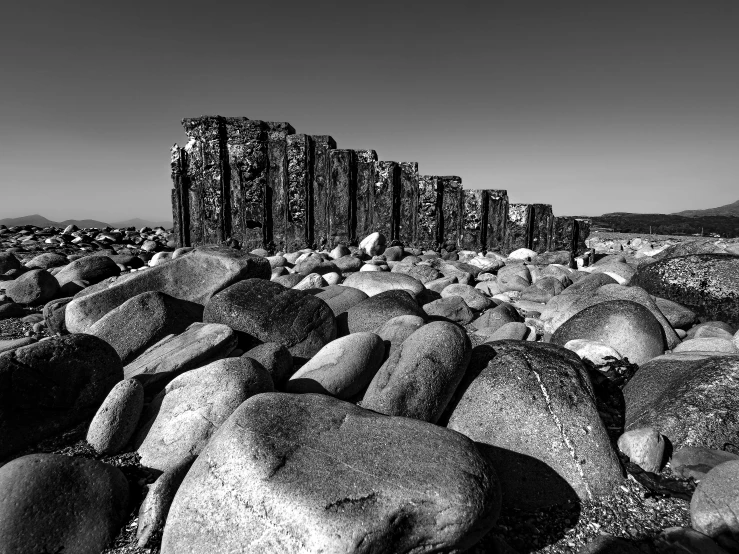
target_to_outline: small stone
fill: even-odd
[[[116,384],[105,399],[95,415],[88,430],[86,438],[87,442],[100,454],[115,454],[121,451],[133,436],[144,406],[144,387],[134,379],[127,379]]]
[[[359,248],[364,250],[369,256],[381,255],[385,250],[387,240],[385,236],[378,232],[376,232],[369,235],[362,240],[359,245]]]
[[[642,428],[628,431],[620,436],[617,443],[620,450],[629,457],[632,462],[639,466],[647,472],[658,473],[662,466],[665,444],[662,436],[658,432],[651,428]]]

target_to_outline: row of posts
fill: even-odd
[[[550,204],[510,204],[506,190],[464,190],[461,177],[419,175],[417,162],[379,161],[376,151],[339,149],[331,136],[298,134],[289,123],[252,120],[242,117],[205,116],[182,120],[189,141],[184,147],[174,146],[171,151],[173,217],[177,246],[190,246],[236,242],[247,252],[257,248],[288,252],[306,248],[329,249],[341,243],[351,246],[372,232],[382,232],[389,240],[424,249],[495,251],[505,254],[522,247],[541,252],[552,250],[584,251],[590,221],[553,215]]]

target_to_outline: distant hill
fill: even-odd
[[[31,225],[39,227],[63,227],[73,224],[80,228],[88,228],[92,227],[101,229],[106,227],[121,228],[134,226],[138,229],[145,226],[153,228],[159,226],[169,229],[173,227],[172,222],[163,221],[159,222],[150,221],[137,218],[111,224],[97,220],[87,219],[79,220],[69,219],[59,222],[52,221],[38,214],[20,217],[0,219],[0,225],[4,225],[8,227]]]
[[[713,216],[732,216],[739,217],[739,201],[734,202],[734,203],[715,208],[700,210],[689,210],[678,212],[671,215],[676,215],[688,217]]]
[[[739,237],[739,217],[723,215],[699,215],[689,217],[677,214],[644,214],[616,212],[590,218],[594,227],[608,228],[616,232],[629,233],[649,233],[667,235],[700,235],[709,236],[714,233],[726,238],[734,238]]]

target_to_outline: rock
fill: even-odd
[[[26,313],[21,305],[13,302],[0,301],[0,320],[12,318],[18,318],[23,317]]]
[[[525,264],[513,264],[500,268],[498,271],[496,281],[501,292],[516,291],[522,291],[531,284],[531,275],[529,270]]]
[[[404,255],[404,248],[401,246],[392,246],[387,248],[386,248],[383,254],[388,261],[399,261],[403,259]]]
[[[389,290],[369,297],[347,311],[347,326],[350,333],[373,331],[394,317],[405,315],[417,316],[425,319],[425,312],[420,308],[412,295],[403,290]]]
[[[642,287],[651,294],[682,304],[703,317],[723,321],[735,326],[739,326],[739,304],[736,300],[739,295],[739,256],[724,254],[700,254],[666,259],[650,264],[640,266],[631,283]]]
[[[193,463],[186,463],[182,465],[162,473],[153,484],[149,485],[148,491],[141,505],[138,513],[137,544],[138,548],[145,548],[154,536],[163,529],[171,504],[178,489]]]
[[[13,270],[17,270],[21,269],[22,265],[20,261],[16,257],[13,253],[9,252],[0,252],[0,274],[4,274],[9,271]]]
[[[445,288],[449,285],[457,282],[457,277],[454,276],[450,277],[441,277],[425,284],[426,289],[432,291],[439,293]]]
[[[387,266],[380,265],[373,263],[366,263],[360,268],[360,272],[380,272],[387,271]]]
[[[173,380],[155,398],[142,419],[142,425],[134,440],[134,445],[141,457],[141,465],[163,471],[171,470],[189,461],[200,453],[215,432],[238,406],[253,395],[273,391],[273,383],[265,368],[248,358],[229,358],[216,361],[202,367],[188,371]]]
[[[73,261],[64,267],[55,277],[61,287],[73,281],[85,281],[91,284],[95,284],[107,278],[117,276],[121,273],[115,261],[107,256],[87,256]]]
[[[446,429],[415,420],[384,416],[324,395],[261,394],[248,400],[236,410],[196,461],[175,496],[164,531],[161,554],[244,551],[268,553],[371,552],[379,554],[431,551],[448,552],[463,551],[477,542],[494,524],[500,507],[495,474],[468,439]],[[409,465],[409,458],[423,463]]]
[[[244,353],[242,357],[247,357],[256,361],[264,367],[270,375],[275,386],[276,390],[282,390],[287,381],[294,371],[293,358],[288,349],[283,345],[277,343],[269,342],[258,345]]]
[[[623,285],[628,284],[631,280],[636,272],[637,271],[625,262],[611,262],[607,264],[600,264],[593,268],[593,273],[605,273],[614,279],[618,284]]]
[[[586,501],[608,494],[622,479],[621,468],[595,404],[595,398],[587,371],[577,356],[562,347],[541,343],[514,341],[502,341],[478,346],[473,353],[469,369],[455,403],[450,408],[451,413],[447,427],[473,439],[492,460],[501,478],[504,505],[509,508],[530,509],[562,504],[568,501]]]
[[[268,279],[270,275],[269,263],[263,258],[250,255],[228,248],[206,247],[198,247],[166,264],[124,276],[84,296],[75,298],[66,308],[66,325],[70,332],[78,332],[86,330],[104,315],[134,296],[145,292],[158,291],[179,299],[203,305],[216,293],[241,280],[254,277]]]
[[[603,343],[614,349],[622,356],[628,358],[630,362],[640,365],[664,353],[664,345],[661,327],[650,311],[642,305],[626,300],[616,300],[598,303],[577,313],[558,328],[551,338],[551,343],[563,346],[573,339],[584,339]]]
[[[158,382],[170,380],[180,373],[196,368],[226,357],[235,349],[238,341],[236,333],[229,326],[218,324],[194,323],[183,334],[166,337],[151,347],[135,360],[124,367],[125,378],[135,378],[147,388]]]
[[[333,313],[325,302],[302,291],[287,289],[275,283],[261,279],[246,279],[235,284],[214,295],[206,304],[203,317],[205,322],[225,324],[244,335],[247,342],[251,347],[263,342],[274,342],[286,346],[293,357],[308,359],[337,336],[336,322]]]
[[[678,449],[674,452],[670,461],[670,467],[673,474],[686,479],[692,477],[697,481],[701,481],[709,471],[718,465],[728,461],[732,461],[739,460],[739,455],[726,451],[701,447],[691,447],[687,446]]]
[[[402,315],[390,319],[375,330],[376,334],[385,342],[385,352],[384,361],[386,361],[393,353],[408,337],[425,324],[424,319],[418,316],[408,315]]]
[[[0,354],[11,351],[24,346],[27,346],[36,342],[36,339],[29,337],[19,338],[21,339],[7,340],[0,340]]]
[[[567,267],[571,266],[574,267],[574,256],[572,252],[565,250],[560,251],[550,251],[539,253],[532,259],[531,263],[537,265],[542,265],[559,264]]]
[[[168,335],[182,333],[193,323],[202,321],[203,307],[195,303],[177,299],[161,292],[153,291],[135,296],[109,312],[90,327],[89,333],[101,338],[113,346],[124,364],[128,364],[141,354],[145,349]]]
[[[692,338],[684,341],[676,346],[673,350],[674,353],[693,351],[719,353],[734,353],[739,354],[739,350],[735,346],[732,341],[724,338]]]
[[[537,253],[530,249],[524,248],[520,248],[508,254],[508,258],[514,260],[523,260],[525,261],[532,260],[537,257]]]
[[[67,297],[49,301],[44,307],[43,312],[44,321],[50,334],[61,334],[66,333],[65,317],[66,307],[69,302],[71,302],[72,298]]]
[[[688,352],[661,356],[641,366],[623,390],[625,405],[625,430],[647,427],[652,427],[670,440],[675,449],[685,446],[697,446],[721,449],[725,444],[739,444],[739,355],[710,356]]]
[[[734,331],[733,327],[724,322],[718,321],[707,321],[696,325],[689,329],[687,335],[691,339],[704,332],[708,331],[707,336],[723,336],[719,333],[722,331],[726,334],[731,335]],[[724,335],[725,338],[728,338]]]
[[[642,551],[630,541],[622,538],[606,534],[600,534],[579,551],[578,554],[642,554]]]
[[[480,291],[469,285],[459,284],[452,284],[442,289],[441,294],[442,298],[453,296],[460,296],[471,309],[479,311],[483,311],[493,305],[492,301]]]
[[[736,536],[739,532],[739,522],[735,514],[739,511],[739,460],[725,462],[715,467],[707,473],[697,486],[690,503],[691,525],[695,530],[713,538],[723,533]]]
[[[689,528],[672,527],[663,530],[654,540],[657,549],[660,554],[728,554],[728,552],[719,546],[709,537],[693,529]]]
[[[68,553],[83,554],[98,554],[112,543],[127,515],[128,481],[119,469],[95,460],[56,454],[32,454],[12,460],[0,468],[0,543],[4,554]]]
[[[399,273],[369,272],[359,272],[347,276],[343,283],[344,286],[356,288],[364,292],[370,297],[391,290],[404,290],[411,293],[414,296],[418,296],[424,288],[423,284],[415,278]]]
[[[127,379],[118,383],[113,387],[93,418],[87,433],[86,440],[98,454],[115,454],[122,451],[133,435],[138,424],[144,405],[144,387],[134,379]]]
[[[46,252],[33,258],[24,265],[30,269],[49,269],[66,265],[69,263],[66,256],[52,252]]]
[[[296,273],[304,277],[313,274],[323,275],[327,273],[338,272],[339,269],[333,262],[324,260],[321,256],[316,255],[312,255],[294,265]]]
[[[19,304],[30,305],[35,305],[44,304],[55,297],[59,292],[59,285],[56,279],[45,270],[41,269],[33,269],[21,275],[14,280],[7,283],[5,293],[8,298]]]
[[[656,319],[662,328],[663,344],[663,349],[672,349],[680,342],[675,332],[648,293],[639,287],[635,286],[624,286],[614,284],[602,286],[594,292],[575,296],[567,295],[563,293],[549,301],[541,314],[541,318],[544,323],[544,331],[548,333],[554,333],[562,324],[580,311],[605,301],[622,300],[635,302],[647,308]]]
[[[486,332],[488,328],[484,328],[477,331],[486,335],[486,342],[489,342],[503,340],[524,340],[530,332],[529,328],[524,323],[516,322],[510,322],[501,326],[493,332],[489,334]]]
[[[387,240],[384,235],[378,232],[374,232],[366,237],[360,242],[359,247],[361,249],[368,255],[373,256],[382,254],[385,250]]]
[[[298,284],[303,281],[304,277],[296,273],[284,275],[277,277],[271,278],[272,282],[279,284],[287,288],[292,288]]]
[[[295,393],[322,393],[346,400],[351,398],[365,389],[374,376],[384,360],[385,348],[383,340],[375,333],[367,332],[358,332],[335,340],[326,345],[292,376],[286,385],[286,392]]]
[[[399,264],[395,264],[391,270],[392,273],[401,273],[407,275],[416,279],[425,285],[426,284],[438,280],[442,274],[436,269],[424,264],[411,264],[401,263]]]
[[[605,285],[612,284],[618,284],[614,278],[604,273],[593,273],[585,276],[565,289],[561,294],[564,295],[579,295],[588,292],[593,292]]]
[[[448,296],[448,297],[435,300],[423,305],[422,309],[432,321],[448,321],[464,325],[470,323],[474,318],[474,313],[461,296]]]
[[[379,370],[370,384],[360,405],[365,408],[390,415],[409,417],[434,423],[439,420],[463,376],[469,362],[471,344],[464,330],[459,326],[446,322],[431,322],[411,334],[392,354]]]
[[[473,321],[472,324],[476,329],[486,329],[487,334],[491,334],[506,323],[515,322],[523,322],[524,318],[520,315],[512,305],[504,303],[496,307],[483,313],[480,317]]]
[[[351,253],[349,249],[344,245],[340,244],[333,249],[328,255],[334,260],[338,259],[345,256],[349,256]]]
[[[673,328],[687,329],[697,320],[697,314],[688,308],[676,302],[658,297],[654,298],[657,307],[663,314]]]
[[[621,452],[628,456],[631,462],[637,465],[647,472],[657,473],[661,470],[665,448],[665,444],[662,436],[656,430],[649,428],[641,428],[628,431],[620,436],[618,440],[618,447]]]
[[[325,301],[333,313],[337,323],[337,335],[343,336],[349,333],[347,319],[347,314],[348,310],[364,300],[368,298],[367,294],[356,288],[340,285],[327,286],[322,292],[315,295],[315,297]]]
[[[298,290],[304,291],[312,289],[318,289],[327,286],[327,283],[319,273],[313,273],[306,276],[297,284],[292,287],[293,289]]]
[[[342,276],[336,272],[328,273],[322,276],[325,283],[329,286],[334,285],[338,285],[342,280]]]
[[[123,369],[120,360],[112,347],[97,337],[79,334],[49,339],[0,354],[0,459],[23,448],[79,423],[93,415],[115,384],[123,378]]]
[[[565,343],[564,347],[574,352],[583,360],[587,360],[597,367],[606,365],[610,362],[609,358],[620,360],[622,356],[615,349],[603,342],[585,339],[573,339]]]

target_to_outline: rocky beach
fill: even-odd
[[[272,253],[223,245],[176,248],[171,229],[46,229],[26,226],[0,229],[0,553],[359,552],[594,553],[739,552],[735,511],[739,473],[738,373],[739,364],[739,240],[599,236],[591,233],[584,252],[515,250],[506,256],[495,252],[412,249],[372,232],[354,246]]]

